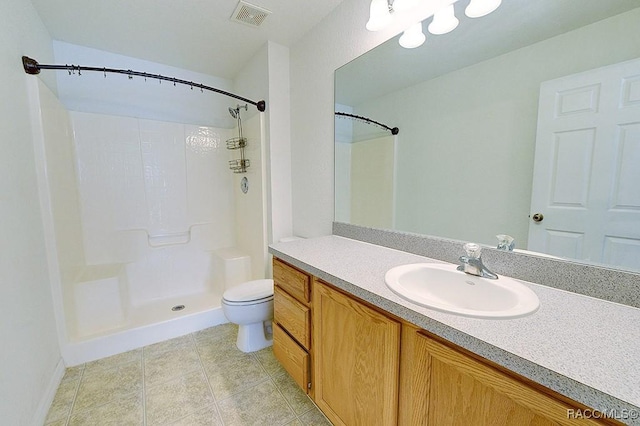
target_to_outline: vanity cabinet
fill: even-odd
[[[311,291],[312,281],[311,276],[274,257],[273,264],[274,294],[273,350],[275,356],[294,380],[305,392],[310,393],[312,380],[311,359]]]
[[[400,341],[401,323],[375,310],[318,280],[314,280],[313,289],[314,310],[313,315],[313,340],[314,354],[315,402],[334,425],[396,425],[398,396]]]
[[[334,425],[469,426],[620,425],[617,421],[601,419],[568,419],[569,410],[585,412],[588,408],[536,383],[360,300],[274,257],[274,354],[300,387],[308,394]]]
[[[451,344],[411,325],[405,324],[403,328],[402,341],[401,378],[399,420],[399,425],[478,426],[512,425],[517,426],[620,424],[592,419],[568,419],[568,411],[586,408],[544,387]]]

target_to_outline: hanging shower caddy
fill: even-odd
[[[229,168],[235,173],[246,173],[247,169],[250,165],[250,160],[245,158],[245,148],[247,144],[247,140],[242,133],[242,124],[240,114],[240,109],[243,108],[247,111],[247,105],[242,106],[237,104],[236,108],[229,108],[229,112],[233,118],[237,119],[238,137],[231,138],[226,141],[227,150],[238,150],[240,155],[240,159],[229,160]]]

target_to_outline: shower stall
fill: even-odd
[[[265,278],[267,252],[263,113],[258,113],[245,119],[240,106],[229,108],[237,127],[225,128],[67,110],[53,93],[37,78],[29,79],[35,152],[46,242],[63,357],[68,366],[111,355],[228,321],[221,311],[221,297],[230,269],[240,268],[249,279]],[[242,147],[242,158],[251,160],[250,166],[235,174],[230,168],[239,153],[228,148],[227,142],[237,136],[241,129],[246,142]]]

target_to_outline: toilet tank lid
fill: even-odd
[[[247,302],[262,299],[273,296],[274,292],[273,287],[273,279],[261,279],[243,283],[235,286],[225,291],[222,298],[231,302]]]

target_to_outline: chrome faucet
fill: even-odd
[[[481,257],[481,246],[475,243],[466,243],[463,247],[465,250],[467,255],[459,258],[461,265],[458,266],[457,270],[462,271],[468,274],[490,279],[498,279],[497,275],[486,268],[483,263]]]

